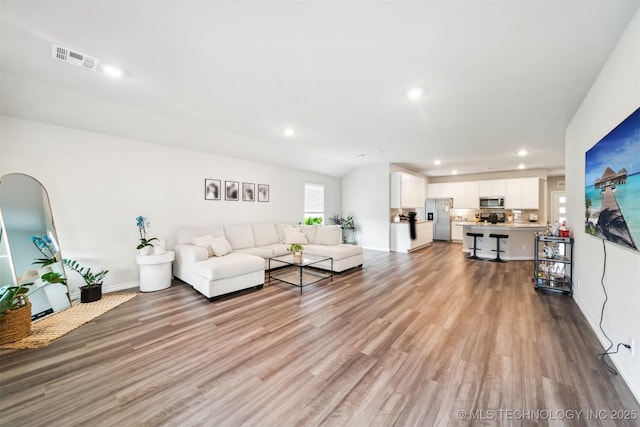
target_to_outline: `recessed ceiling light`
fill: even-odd
[[[518,169],[525,169],[525,165],[523,164],[519,164],[518,167]]]
[[[452,170],[452,174],[455,175],[459,174],[458,173],[458,171],[456,170]]]
[[[423,89],[418,87],[415,87],[408,90],[407,89],[406,95],[409,99],[416,100],[422,97],[423,93],[424,93]]]
[[[433,161],[434,165],[438,166],[441,165],[441,160],[437,159]]]
[[[522,157],[526,156],[528,153],[528,151],[523,149],[517,152],[518,155]]]
[[[367,154],[356,154],[355,157],[359,158],[363,158],[368,157]]]
[[[288,128],[284,128],[282,132],[284,136],[290,137],[294,137],[296,134],[296,130],[290,127],[286,127]]]
[[[123,71],[119,68],[115,66],[106,64],[100,67],[103,72],[108,76],[114,78],[119,78],[123,76]]]

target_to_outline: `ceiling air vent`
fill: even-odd
[[[99,62],[98,58],[94,58],[83,54],[54,44],[52,47],[52,58],[86,69],[90,70],[95,71]]]

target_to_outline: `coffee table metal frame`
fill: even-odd
[[[293,254],[289,254],[270,258],[268,260],[269,273],[268,277],[270,281],[274,279],[300,288],[301,295],[303,287],[328,279],[332,282],[333,278],[333,258],[331,257],[307,254],[303,254],[300,261],[294,260]],[[291,270],[293,268],[298,268],[298,274],[295,275],[296,281],[287,280],[282,272]],[[324,261],[330,261],[331,269],[328,271],[312,266]],[[308,280],[310,275],[316,280]],[[278,267],[278,263],[283,265]],[[276,268],[275,272],[272,268]]]

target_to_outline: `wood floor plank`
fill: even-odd
[[[626,409],[640,414],[640,407],[619,377],[603,369],[593,355],[603,350],[574,301],[566,296],[534,292],[531,280],[532,262],[495,263],[465,259],[458,244],[439,243],[409,254],[365,251],[365,267],[334,276],[333,282],[322,282],[305,288],[301,296],[297,288],[274,282],[259,290],[210,302],[178,280],[167,290],[142,294],[43,348],[30,350],[0,350],[0,419],[3,425],[56,426],[84,425],[101,426],[303,426],[566,425],[555,419],[500,419],[500,410],[539,411]],[[579,425],[614,425],[611,420],[592,419]],[[615,425],[640,425],[638,419],[622,421]]]

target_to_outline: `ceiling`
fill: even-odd
[[[491,172],[515,170],[521,162],[526,168],[562,171],[564,164],[564,131],[638,7],[640,0],[530,1],[312,1],[56,1],[0,0],[0,114],[178,147],[340,176],[361,165],[392,162],[429,176]],[[117,80],[52,59],[51,44],[57,44],[121,67],[125,75]],[[425,96],[414,102],[404,92],[415,86],[423,88]],[[281,133],[286,126],[295,127],[297,135],[288,138]],[[526,148],[530,153],[522,159],[515,152]]]

